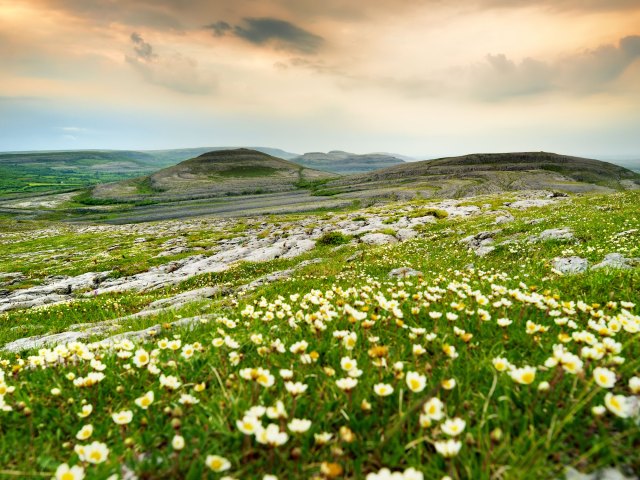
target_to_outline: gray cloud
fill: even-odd
[[[232,27],[226,22],[220,21],[204,27],[212,30],[215,36],[221,36],[229,34],[245,40],[255,45],[271,45],[278,49],[305,54],[312,54],[317,52],[323,44],[324,39],[287,21],[266,17],[264,18],[247,18],[243,20],[245,25],[236,25]]]
[[[620,77],[630,65],[640,58],[640,36],[630,36],[621,39],[618,46],[612,45],[605,45],[598,48],[566,56],[555,62],[545,62],[527,57],[518,64],[502,54],[487,56],[485,63],[469,68],[468,75],[472,95],[485,100],[499,100],[514,97],[554,91],[562,91],[580,95],[593,94],[610,88],[610,84]]]
[[[178,53],[162,55],[154,53],[152,45],[146,42],[140,34],[134,32],[130,35],[134,54],[125,56],[127,62],[149,82],[181,93],[192,94],[205,94],[210,93],[215,85],[215,81],[211,78],[207,81],[202,79],[196,61]]]

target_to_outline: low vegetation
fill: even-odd
[[[438,220],[424,225],[419,236],[407,241],[378,247],[359,244],[339,231],[318,237],[315,248],[297,258],[241,263],[218,273],[202,275],[160,290],[80,296],[68,303],[0,313],[0,340],[3,344],[22,337],[65,331],[71,325],[120,318],[145,308],[150,302],[203,287],[221,286],[220,294],[154,316],[123,321],[110,335],[154,327],[149,337],[98,345],[99,337],[16,354],[6,352],[0,361],[0,474],[25,478],[50,477],[68,471],[91,478],[135,475],[139,478],[262,478],[266,473],[281,478],[385,478],[385,468],[405,478],[561,478],[567,466],[589,473],[611,465],[623,472],[638,472],[640,359],[640,268],[605,269],[564,276],[551,265],[556,257],[581,256],[594,264],[613,251],[628,257],[640,257],[639,192],[575,196],[540,208],[512,209],[513,220],[496,228],[494,212],[462,217],[433,214],[442,209],[413,201],[316,216],[315,223],[365,222],[373,217],[398,219],[434,215]],[[111,275],[128,275],[195,254],[208,255],[224,241],[258,230],[274,236],[305,214],[239,219],[235,233],[220,232],[215,217],[182,223],[180,244],[193,250],[158,258],[178,236],[175,232],[144,240],[125,227],[99,227],[81,234],[83,226],[33,221],[1,220],[0,272],[24,272],[24,278],[2,288],[13,290],[49,281],[47,275],[75,275],[88,271],[117,270]],[[463,238],[494,229],[495,250],[481,258],[469,249]],[[570,228],[576,239],[533,242],[529,238],[551,228]],[[242,291],[242,284],[303,264],[292,276]],[[502,205],[514,198],[497,195],[477,199],[478,204]],[[172,223],[160,223],[150,227],[171,233]],[[195,317],[189,327],[172,323]],[[388,273],[406,267],[392,278]]]

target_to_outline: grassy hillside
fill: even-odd
[[[99,199],[138,199],[146,195],[157,200],[182,200],[202,196],[210,197],[287,191],[296,189],[299,183],[329,178],[335,176],[325,172],[309,169],[276,157],[250,149],[234,149],[209,152],[154,173],[145,178],[101,185],[93,189],[93,197]]]
[[[45,152],[0,154],[0,195],[30,193],[52,192],[82,187],[129,178],[154,171],[167,165],[150,155],[141,152],[127,151],[74,151],[72,152]]]
[[[305,154],[291,159],[291,161],[307,167],[334,173],[345,174],[368,172],[379,169],[385,168],[404,163],[401,159],[388,154],[369,154],[359,155],[342,151],[331,151],[327,153],[317,152],[305,153]]]
[[[640,257],[640,191],[547,198],[537,208],[516,208],[515,201],[532,199],[532,194],[496,194],[454,202],[416,200],[343,212],[223,219],[218,217],[118,226],[0,220],[2,298],[61,280],[50,275],[76,276],[90,272],[106,272],[104,280],[73,290],[55,287],[58,302],[31,309],[25,306],[0,313],[0,346],[27,337],[37,340],[65,332],[88,333],[78,341],[2,353],[0,361],[0,473],[12,478],[50,478],[62,464],[78,466],[91,479],[114,475],[143,478],[260,478],[267,473],[281,478],[362,479],[385,468],[406,473],[403,478],[504,479],[564,478],[567,467],[589,474],[611,466],[626,474],[640,471],[638,413],[640,354],[640,269],[636,263],[626,268],[590,268],[579,274],[562,274],[554,267],[557,257],[581,257],[592,267],[614,251],[629,259]],[[388,237],[398,237],[408,223],[420,234],[380,246],[368,244],[353,229],[370,225]],[[297,256],[280,256],[272,250],[281,244],[301,245],[301,235],[316,242]],[[160,278],[175,274],[178,282],[151,287],[135,283],[150,272]],[[469,238],[491,238],[494,249],[482,257],[469,248]],[[544,238],[549,228],[572,232],[562,238]],[[211,258],[209,271],[183,268]],[[109,283],[130,282],[127,290],[107,290]],[[204,290],[208,293],[179,304],[174,300]],[[158,301],[173,308],[151,308]],[[112,343],[96,344],[109,336]]]
[[[227,147],[200,148],[145,151],[103,151],[99,150],[8,153],[0,153],[0,197],[53,193],[131,178],[149,174],[161,169],[213,150],[223,150]],[[278,149],[258,147],[256,149],[285,159],[295,157],[295,154]]]
[[[445,198],[454,198],[506,191],[533,189],[549,189],[567,192],[606,191],[628,188],[638,188],[640,184],[640,175],[623,167],[601,161],[541,152],[526,152],[524,153],[478,154],[408,163],[364,174],[348,176],[328,183],[326,188],[332,188],[340,192],[364,192],[379,189],[401,189],[407,192],[413,191],[423,196]]]

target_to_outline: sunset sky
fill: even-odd
[[[227,0],[0,0],[0,150],[77,149],[85,148],[142,149],[234,145],[279,147],[296,153],[341,149],[360,153],[382,151],[425,157],[478,152],[541,150],[586,156],[640,155],[640,0]]]

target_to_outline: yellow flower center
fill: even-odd
[[[535,377],[534,373],[529,371],[527,372],[525,372],[522,376],[522,381],[527,384],[528,384],[532,383]]]
[[[75,477],[73,473],[69,472],[66,472],[61,476],[61,480],[75,480]]]
[[[89,455],[92,460],[99,461],[102,459],[102,453],[96,450],[92,452]]]

